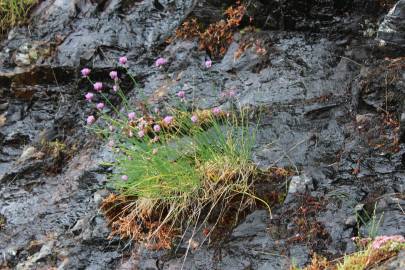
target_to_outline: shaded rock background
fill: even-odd
[[[334,258],[354,249],[351,236],[370,233],[371,216],[375,213],[379,234],[404,234],[405,135],[405,61],[403,48],[380,47],[375,38],[379,26],[393,1],[351,1],[251,1],[248,10],[260,32],[237,32],[224,58],[215,60],[213,68],[208,70],[202,66],[208,52],[198,50],[198,40],[174,40],[170,45],[164,42],[187,17],[194,16],[206,24],[219,20],[225,7],[234,1],[151,0],[137,1],[90,1],[44,0],[33,12],[29,27],[13,28],[0,44],[0,266],[21,269],[55,267],[62,269],[186,269],[286,269],[293,261],[300,265],[306,264],[314,251]],[[240,103],[264,112],[253,160],[262,167],[286,166],[295,171],[298,176],[285,183],[286,201],[275,208],[272,220],[264,210],[257,210],[243,220],[220,245],[187,252],[187,243],[181,245],[176,254],[168,252],[149,252],[140,246],[117,239],[107,240],[109,231],[102,216],[98,212],[98,204],[105,195],[108,170],[98,164],[111,157],[107,149],[84,128],[84,118],[95,110],[82,97],[91,86],[78,74],[84,65],[93,68],[92,77],[112,88],[108,73],[120,55],[128,55],[130,70],[140,82],[151,102],[158,108],[164,102],[175,103],[175,93],[183,89],[189,97],[194,92],[199,107],[230,106],[225,93],[234,90]],[[161,56],[168,58],[171,64],[164,70],[154,69],[154,60]],[[135,88],[127,94],[134,102],[140,93]],[[248,42],[254,44],[236,57],[241,46]],[[384,38],[386,20],[380,28],[379,38]],[[124,77],[123,82],[129,89],[133,89],[131,81]],[[357,216],[362,217],[366,224],[359,224]]]

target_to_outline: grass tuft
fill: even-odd
[[[0,0],[0,34],[4,34],[12,27],[20,23],[24,23],[26,19],[31,8],[38,3],[38,0]]]
[[[370,269],[377,266],[391,258],[395,257],[401,250],[405,250],[405,239],[401,236],[378,236],[372,241],[369,239],[356,239],[357,243],[365,241],[369,242],[364,247],[361,243],[359,251],[352,254],[345,255],[344,257],[336,260],[330,261],[323,257],[316,254],[314,255],[310,264],[303,269],[304,270],[355,270],[361,270]],[[298,267],[293,266],[290,270],[299,270]]]
[[[144,101],[140,101],[141,106],[132,104],[126,98],[120,87],[120,81],[115,72],[110,72],[110,77],[114,79],[113,93],[101,91],[102,82],[93,83],[89,76],[91,70],[84,68],[81,73],[94,87],[98,94],[86,93],[85,98],[91,104],[95,98],[99,103],[93,105],[99,113],[87,117],[88,128],[103,138],[108,139],[108,146],[115,156],[115,161],[107,165],[114,167],[110,178],[116,193],[105,199],[100,207],[112,228],[111,237],[117,235],[137,241],[145,241],[148,247],[159,249],[171,247],[176,237],[193,227],[193,231],[203,231],[207,238],[213,239],[217,233],[216,228],[228,228],[234,226],[240,217],[257,204],[265,206],[271,215],[270,202],[278,201],[279,196],[261,194],[257,184],[270,183],[272,174],[260,171],[252,160],[252,153],[256,138],[257,126],[249,117],[248,110],[237,106],[234,96],[229,96],[230,111],[224,111],[220,108],[204,109],[196,108],[194,100],[188,98],[184,91],[178,92],[179,104],[176,108],[166,107],[161,110],[151,109]],[[108,97],[111,95],[120,97],[125,107],[119,111]],[[128,75],[136,82],[127,70]],[[101,97],[106,103],[100,102]]]
[[[215,215],[217,220],[227,211],[227,205],[231,205],[231,201],[237,197],[241,208],[249,207],[261,200],[254,195],[254,180],[258,170],[251,160],[251,153],[255,138],[255,128],[247,120],[244,114],[234,115],[214,114],[207,111],[196,111],[192,113],[181,111],[173,111],[175,121],[164,129],[159,135],[152,132],[142,138],[115,138],[116,141],[123,141],[118,146],[120,153],[115,166],[121,173],[114,176],[114,186],[121,196],[109,198],[101,207],[116,228],[113,233],[139,240],[139,236],[142,231],[139,227],[146,226],[146,234],[140,238],[151,240],[156,235],[165,243],[163,247],[167,247],[167,237],[183,226],[189,226],[200,221],[206,222]],[[192,115],[198,115],[199,123],[194,123],[190,120]],[[223,208],[219,211],[214,210],[219,204]],[[115,130],[124,130],[118,124]],[[123,173],[127,178],[122,181]],[[153,139],[159,137],[159,142]],[[121,207],[116,205],[126,205]]]

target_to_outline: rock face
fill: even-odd
[[[392,8],[381,24],[378,31],[378,38],[386,42],[399,46],[404,47],[405,45],[405,1],[401,0]]]
[[[233,1],[152,0],[136,1],[97,1],[45,0],[33,11],[30,27],[13,28],[0,44],[0,266],[21,269],[57,267],[61,269],[134,269],[242,269],[287,269],[292,261],[304,265],[313,251],[333,257],[355,250],[350,238],[360,233],[364,235],[373,233],[372,222],[378,220],[378,234],[405,234],[404,198],[405,176],[404,118],[405,110],[405,58],[400,48],[393,53],[380,48],[375,40],[375,33],[388,42],[403,44],[403,0],[399,2],[378,27],[378,19],[386,13],[375,1],[252,1],[247,14],[253,17],[253,25],[263,30],[254,32],[236,32],[232,43],[223,58],[216,60],[210,70],[203,67],[208,52],[198,50],[197,40],[175,40],[167,45],[166,40],[187,17],[194,16],[207,25],[221,19],[221,10]],[[253,159],[261,167],[290,167],[298,175],[292,181],[286,201],[273,209],[272,220],[263,209],[251,213],[234,229],[222,244],[193,251],[181,246],[176,254],[146,251],[141,247],[131,257],[133,244],[108,238],[109,230],[97,207],[103,197],[108,169],[99,165],[100,161],[111,159],[110,153],[84,127],[84,118],[95,110],[84,101],[84,95],[90,86],[78,73],[83,66],[90,66],[94,80],[102,81],[109,89],[108,71],[116,66],[116,59],[122,55],[128,55],[130,72],[140,81],[145,93],[158,108],[163,102],[174,102],[175,93],[181,90],[196,96],[196,104],[203,108],[220,106],[225,109],[230,105],[225,93],[234,90],[240,103],[263,113]],[[166,69],[154,69],[154,59],[165,56],[171,62]],[[140,93],[127,78],[123,78],[130,98],[134,100]]]

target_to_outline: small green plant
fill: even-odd
[[[18,24],[19,23],[24,22],[27,17],[28,13],[33,6],[38,3],[38,0],[0,0],[0,34],[7,32],[9,28]]]
[[[352,254],[344,256],[343,261],[337,264],[336,270],[361,270],[368,269],[379,264],[379,263],[388,259],[395,256],[400,251],[405,249],[405,239],[401,236],[379,236],[374,239],[366,248]]]
[[[393,235],[391,236],[379,236],[372,240],[368,238],[367,239],[357,238],[354,239],[359,247],[359,251],[346,255],[341,258],[332,261],[328,261],[327,259],[316,254],[313,257],[310,265],[306,266],[303,270],[321,270],[325,269],[336,270],[361,270],[370,269],[391,258],[397,255],[400,251],[405,250],[405,240],[403,236],[399,235]],[[294,265],[289,270],[299,270],[299,268]]]
[[[114,117],[107,112],[105,103],[101,102],[97,103],[99,125],[94,125],[96,117],[92,115],[87,118],[88,127],[104,138],[108,138],[110,147],[116,154],[116,161],[111,164],[116,171],[111,177],[113,185],[119,195],[110,196],[101,207],[112,224],[113,233],[138,240],[157,241],[156,247],[170,247],[170,235],[181,231],[186,227],[209,222],[216,224],[226,215],[235,215],[237,220],[238,213],[260,202],[270,210],[269,204],[255,195],[255,179],[261,173],[251,160],[252,149],[254,145],[257,126],[250,122],[246,110],[241,108],[227,112],[218,107],[204,110],[192,107],[193,102],[188,102],[185,91],[178,91],[179,107],[167,107],[164,113],[149,110],[144,101],[142,110],[130,104],[120,89],[117,70],[110,72],[110,76],[114,81],[113,94],[120,96],[125,107],[125,112],[118,110],[108,98],[108,94],[102,92],[103,86],[101,82],[92,83],[89,77],[90,69],[83,69],[82,74],[93,84],[94,89],[115,113]],[[157,68],[167,64],[167,59],[159,58],[156,62]],[[96,98],[94,93],[87,93],[85,97],[89,102]],[[227,95],[232,99],[235,93],[231,90]],[[127,60],[123,58],[120,62],[124,66]]]
[[[361,211],[364,212],[364,216],[362,218],[362,214],[356,213],[357,225],[357,229],[360,234],[360,226],[366,226],[367,234],[367,236],[365,236],[357,235],[360,237],[368,237],[372,239],[374,239],[378,234],[379,228],[383,217],[383,213],[379,218],[377,218],[376,211],[376,206],[378,205],[374,205],[373,212],[371,216],[369,215],[367,211]]]

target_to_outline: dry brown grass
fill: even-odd
[[[200,23],[194,17],[184,22],[176,31],[176,38],[184,39],[199,38],[199,49],[208,51],[212,57],[220,57],[224,55],[233,40],[233,34],[235,30],[240,24],[246,12],[246,7],[238,1],[236,7],[230,6],[224,13],[226,18],[210,25],[204,30]]]

